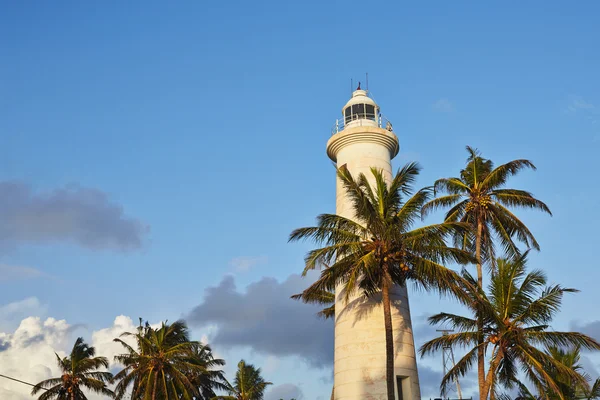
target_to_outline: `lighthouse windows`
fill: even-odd
[[[375,106],[370,104],[355,104],[346,108],[344,114],[346,124],[351,122],[357,119],[366,119],[376,121]]]
[[[373,105],[367,104],[365,106],[365,118],[371,120],[375,121],[375,108]]]

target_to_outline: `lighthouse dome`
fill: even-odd
[[[343,107],[342,112],[344,119],[344,123],[347,127],[355,124],[368,125],[371,121],[373,126],[377,126],[379,112],[379,108],[375,101],[368,96],[367,91],[363,90],[359,88],[353,92],[350,100]]]

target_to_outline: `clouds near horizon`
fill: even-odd
[[[44,319],[38,316],[29,316],[21,320],[16,329],[8,331],[1,327],[5,316],[1,311],[8,308],[15,308],[19,305],[31,303],[31,298],[0,307],[0,366],[2,366],[2,374],[34,384],[48,378],[60,376],[61,372],[58,367],[55,352],[62,358],[70,352],[76,336],[75,331],[81,329],[81,325],[69,325],[66,320],[58,320],[54,318],[48,318]],[[91,332],[91,340],[85,339],[88,344],[95,347],[97,355],[106,357],[109,361],[111,369],[119,366],[113,362],[114,356],[123,352],[123,347],[112,340],[125,331],[133,331],[135,327],[131,318],[122,315],[116,317],[111,326]],[[0,400],[31,400],[30,387],[21,383],[5,379],[0,379]],[[105,399],[102,396],[90,393],[87,398],[94,400]]]
[[[265,277],[248,285],[244,291],[238,289],[233,276],[227,276],[216,286],[206,288],[203,302],[193,309],[186,317],[191,326],[216,326],[216,331],[211,339],[211,343],[216,345],[249,347],[255,351],[266,355],[283,356],[296,356],[306,361],[310,366],[317,367],[331,366],[333,362],[333,322],[320,319],[315,315],[319,310],[318,306],[304,304],[290,299],[291,295],[301,292],[310,281],[292,273],[286,280],[280,282],[273,278]]]

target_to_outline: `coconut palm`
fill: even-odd
[[[546,369],[548,373],[556,383],[559,389],[559,394],[553,392],[550,388],[546,388],[539,394],[535,395],[521,382],[516,382],[520,390],[519,397],[529,400],[554,400],[562,397],[569,400],[586,399],[594,399],[600,397],[600,379],[598,379],[590,385],[590,376],[584,371],[580,361],[581,356],[579,347],[564,348],[555,346],[549,346],[545,351],[546,354],[566,367],[582,376],[576,381],[556,370],[552,365],[548,365]]]
[[[31,395],[35,395],[41,391],[43,391],[37,400],[87,400],[84,390],[112,397],[114,393],[105,386],[112,378],[112,373],[98,370],[109,367],[108,360],[104,357],[95,357],[95,348],[87,345],[80,336],[76,341],[69,356],[62,358],[56,353],[57,363],[62,372],[62,376],[58,378],[54,378],[42,381],[33,387]]]
[[[388,185],[381,170],[371,169],[374,182],[372,186],[366,176],[361,173],[355,180],[345,165],[338,170],[338,176],[353,207],[355,218],[351,219],[332,214],[321,214],[317,220],[317,226],[297,229],[290,234],[290,241],[309,239],[324,246],[311,251],[306,256],[304,274],[315,268],[322,268],[320,278],[305,293],[303,300],[310,300],[312,295],[332,294],[338,285],[342,285],[341,295],[346,302],[355,293],[369,297],[381,293],[383,306],[386,347],[386,375],[388,399],[394,399],[393,338],[389,291],[393,284],[404,285],[409,280],[426,289],[437,289],[441,292],[450,291],[455,287],[456,274],[442,264],[448,261],[466,262],[471,260],[466,252],[446,246],[444,239],[446,235],[464,228],[462,223],[450,222],[426,226],[412,230],[413,223],[420,218],[421,207],[430,199],[431,191],[427,189],[418,190],[412,197],[406,199],[413,191],[412,185],[420,170],[416,163],[411,163],[400,169]]]
[[[154,329],[146,323],[143,327],[140,320],[140,326],[135,333],[126,332],[114,340],[122,345],[126,349],[127,353],[115,356],[115,361],[125,366],[114,378],[117,383],[115,390],[117,400],[124,397],[131,385],[131,399],[161,400],[167,398],[180,398],[188,400],[200,396],[199,389],[195,384],[195,375],[204,372],[204,366],[192,357],[198,342],[190,341],[188,329],[184,321],[177,321],[171,324],[163,322],[160,328]],[[132,346],[125,341],[128,338],[134,340],[136,345]]]
[[[568,349],[556,346],[551,346],[546,349],[546,353],[555,360],[581,375],[586,382],[582,384],[581,380],[575,381],[568,376],[563,375],[549,364],[547,369],[548,373],[552,376],[558,387],[563,397],[567,399],[572,399],[581,398],[584,392],[590,390],[588,382],[589,376],[584,372],[583,367],[580,363],[580,347],[575,347]],[[549,395],[550,398],[559,398],[559,395]]]
[[[226,390],[224,371],[217,369],[225,365],[225,360],[214,358],[210,346],[201,343],[193,344],[189,357],[192,364],[200,366],[201,370],[195,367],[185,373],[187,378],[194,386],[198,388],[199,396],[194,397],[195,400],[209,400],[216,396],[215,390]]]
[[[526,253],[514,260],[498,259],[487,294],[479,289],[477,280],[466,271],[462,272],[462,284],[464,292],[473,299],[468,307],[472,313],[481,317],[483,321],[484,344],[478,344],[479,331],[477,318],[445,313],[440,313],[428,318],[431,324],[446,323],[459,332],[449,334],[425,343],[420,350],[421,355],[441,350],[446,346],[464,346],[469,350],[444,377],[441,385],[443,389],[456,378],[465,375],[477,358],[477,350],[482,347],[491,346],[491,358],[480,399],[487,399],[491,392],[495,396],[499,385],[512,389],[518,380],[519,368],[539,393],[552,393],[562,400],[566,399],[555,376],[567,379],[574,385],[585,384],[585,378],[571,367],[564,364],[549,354],[537,348],[541,346],[577,346],[588,349],[600,349],[600,343],[582,333],[552,331],[549,326],[555,314],[559,311],[563,295],[577,291],[557,285],[546,287],[546,275],[540,270],[526,271]]]
[[[437,209],[450,207],[445,216],[445,220],[450,222],[459,221],[469,224],[472,230],[454,234],[455,245],[471,252],[476,257],[477,279],[479,287],[483,289],[483,278],[482,265],[487,261],[493,264],[495,257],[494,237],[498,239],[506,255],[510,257],[518,256],[520,252],[515,240],[539,251],[539,245],[535,238],[524,223],[509,210],[513,208],[525,208],[541,210],[551,215],[549,208],[527,191],[504,188],[509,178],[525,168],[537,169],[531,161],[523,159],[514,160],[494,168],[493,161],[482,158],[477,150],[467,146],[468,157],[466,166],[460,173],[460,177],[445,178],[437,180],[434,185],[435,192],[444,192],[445,196],[438,197],[425,204],[422,210],[423,216]],[[482,392],[485,378],[485,359],[484,346],[479,345],[478,362],[479,391]],[[483,340],[481,335],[478,342],[481,345]]]
[[[588,391],[585,392],[585,399],[590,400],[595,399],[599,399],[600,397],[600,378],[597,378],[590,387]]]
[[[233,384],[232,384],[227,381],[225,383],[228,396],[218,396],[213,399],[218,400],[263,400],[266,388],[273,383],[265,381],[261,374],[260,368],[257,368],[250,364],[246,364],[244,360],[242,360],[238,363],[238,367]]]

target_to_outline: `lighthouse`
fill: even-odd
[[[346,301],[339,287],[336,291],[335,314],[334,376],[334,400],[374,400],[387,399],[385,337],[383,308],[380,295],[367,299],[359,292]],[[378,105],[359,85],[342,109],[342,118],[337,120],[327,146],[327,154],[336,164],[338,168],[345,165],[355,178],[362,173],[373,182],[372,167],[382,170],[389,184],[392,178],[391,160],[399,153],[399,142],[391,123],[383,118]],[[392,322],[394,342],[394,363],[395,395],[397,400],[420,400],[420,393],[407,289],[396,285],[390,291],[392,306]],[[352,206],[338,177],[336,189],[336,214],[351,219],[355,219]]]

